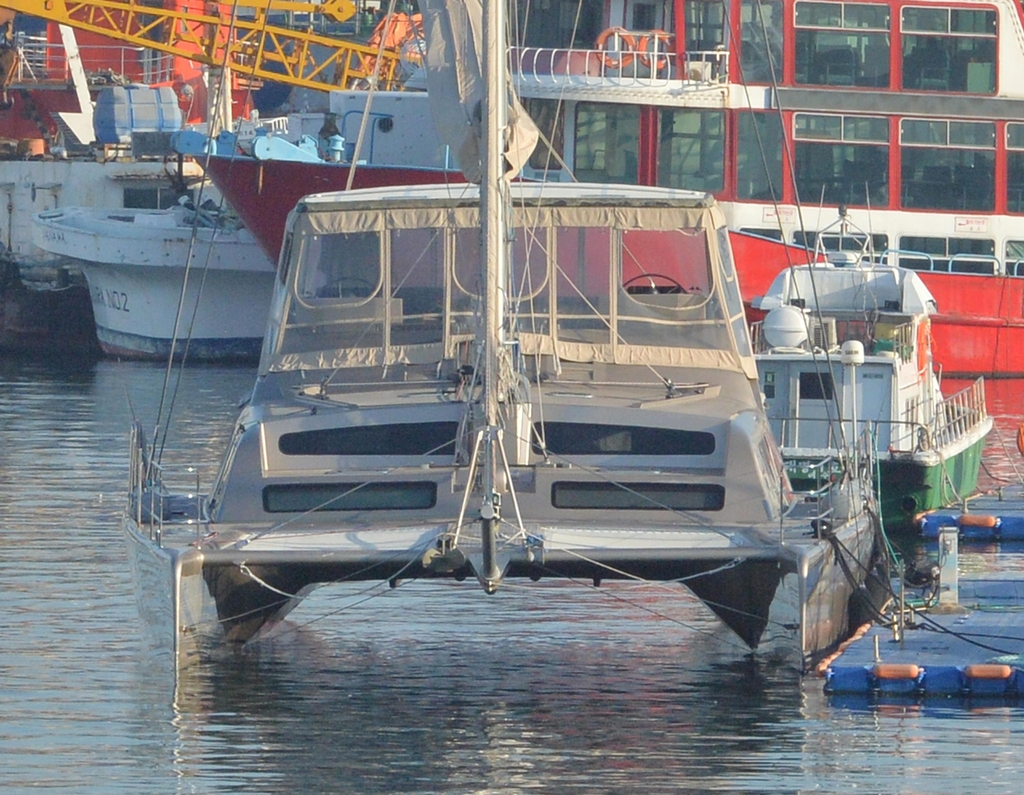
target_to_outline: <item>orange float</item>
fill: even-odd
[[[917,330],[917,356],[918,370],[919,374],[923,374],[927,372],[929,365],[929,356],[931,343],[930,322],[926,320],[920,323]]]
[[[600,34],[595,43],[595,49],[602,51],[602,61],[605,67],[611,69],[620,69],[628,66],[633,62],[634,56],[633,51],[636,47],[636,40],[628,31],[620,27],[613,27],[607,29]],[[617,45],[614,49],[605,50],[605,45],[610,41]]]
[[[1024,456],[1024,423],[1019,427],[1016,438],[1018,451]]]
[[[669,49],[671,45],[671,37],[667,32],[660,30],[654,30],[640,39],[637,48],[639,52],[640,63],[651,70],[651,73],[656,75],[667,71],[669,67]]]
[[[1009,679],[1012,674],[1012,670],[1009,665],[1001,664],[970,664],[965,667],[964,672],[967,677],[971,679],[979,679],[994,680]]]
[[[877,679],[890,680],[917,679],[921,672],[920,667],[915,664],[880,663],[874,665],[872,672]]]

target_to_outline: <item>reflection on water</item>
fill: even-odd
[[[628,584],[550,583],[506,587],[491,597],[470,583],[408,583],[394,589],[368,585],[325,588],[307,601],[273,639],[226,660],[193,668],[175,687],[167,670],[144,654],[118,521],[127,464],[127,433],[133,410],[151,430],[165,379],[163,367],[105,361],[80,371],[0,361],[0,666],[0,789],[5,795],[46,789],[79,793],[665,792],[670,791],[962,793],[968,780],[991,792],[1015,792],[1024,770],[1023,710],[1011,705],[966,706],[948,702],[883,706],[826,700],[819,679],[802,679],[790,666],[746,659],[705,609],[679,589]],[[243,367],[191,369],[183,375],[164,460],[202,462],[207,484],[229,434],[237,403],[251,388],[253,373]],[[1013,454],[1022,413],[1020,382],[991,382],[989,402]],[[1021,548],[968,549],[965,567],[1019,569],[1024,559]],[[988,453],[986,466],[1000,474],[1013,471],[1008,459]]]

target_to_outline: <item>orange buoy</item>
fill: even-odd
[[[627,67],[632,63],[634,56],[632,51],[636,49],[636,40],[628,31],[620,27],[613,27],[605,30],[599,35],[595,43],[595,49],[602,51],[602,60],[606,68],[615,69]],[[616,46],[612,49],[605,49],[605,45],[611,40]]]
[[[667,71],[669,67],[669,49],[671,45],[671,37],[666,31],[656,30],[640,38],[637,48],[639,52],[639,59],[642,65],[650,69],[652,74],[656,75]]]
[[[915,679],[919,677],[921,670],[919,666],[915,664],[879,663],[873,666],[873,674],[877,679],[890,680]]]
[[[1012,674],[1012,670],[1009,665],[1001,664],[972,664],[966,666],[964,670],[965,675],[971,679],[978,679],[993,680],[1008,679]]]
[[[962,514],[957,520],[957,524],[962,527],[966,526],[973,527],[992,528],[996,526],[998,522],[997,518],[989,515],[971,514]]]
[[[917,349],[917,361],[919,374],[923,374],[927,372],[929,365],[931,343],[930,320],[925,320],[918,324],[916,345]]]
[[[1024,423],[1019,427],[1016,438],[1018,451],[1024,456]]]

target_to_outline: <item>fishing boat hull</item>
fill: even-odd
[[[912,528],[915,520],[920,513],[956,504],[974,493],[977,488],[983,448],[986,436],[991,427],[991,419],[967,439],[942,453],[919,453],[902,456],[892,454],[879,460],[878,492],[883,518],[886,528],[903,530]]]
[[[252,361],[258,358],[274,279],[274,265],[245,230],[226,231],[199,228],[193,241],[192,229],[174,223],[172,214],[140,211],[92,211],[72,209],[41,213],[36,220],[36,240],[39,247],[80,267],[88,283],[99,344],[106,355],[142,359],[166,359],[173,352],[180,358],[188,339],[187,356],[202,361]]]

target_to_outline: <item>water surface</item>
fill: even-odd
[[[959,700],[884,705],[827,700],[820,681],[770,660],[749,660],[704,608],[678,588],[612,583],[595,590],[589,583],[508,584],[491,597],[471,583],[408,583],[394,589],[373,582],[322,590],[301,607],[275,638],[235,658],[191,670],[178,684],[145,652],[118,522],[127,467],[128,427],[134,413],[151,433],[163,391],[164,367],[106,361],[83,369],[2,360],[0,371],[0,792],[153,793],[885,792],[906,793],[1019,792],[1024,770],[1024,711],[1012,704],[966,704]],[[182,374],[164,460],[202,463],[200,475],[208,484],[230,431],[238,401],[252,386],[249,368],[202,367]],[[1024,383],[991,382],[990,407],[999,420],[986,454],[987,484],[1019,480],[1015,433],[1024,418]],[[1024,569],[1021,551],[990,546],[964,549],[963,566],[973,572]]]

